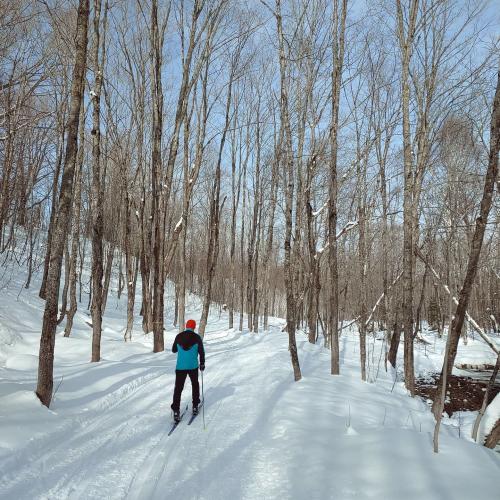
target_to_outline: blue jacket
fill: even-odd
[[[172,352],[177,354],[177,359],[176,370],[190,370],[197,369],[199,365],[198,362],[198,355],[200,359],[200,363],[204,365],[205,361],[205,355],[203,342],[200,336],[192,330],[185,330],[177,335],[172,346]]]

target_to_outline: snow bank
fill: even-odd
[[[500,417],[500,393],[498,393],[491,403],[487,407],[482,419],[481,420],[478,432],[478,443],[484,443],[486,437],[489,435],[497,421]]]
[[[429,373],[441,373],[446,345],[446,336],[439,338],[432,336],[424,331],[423,338],[428,344],[415,343],[415,370],[416,376],[424,376]],[[494,365],[496,361],[497,356],[492,350],[479,336],[475,335],[474,337],[469,337],[466,344],[462,338],[460,338],[457,350],[457,354],[455,362],[454,374],[463,374],[465,373],[456,366],[465,365]],[[398,354],[403,350],[401,344]],[[402,356],[400,362],[402,365]]]
[[[18,341],[22,339],[21,335],[17,332],[7,328],[5,324],[2,324],[2,319],[0,316],[0,349],[4,349],[8,346],[12,346]]]
[[[35,371],[38,367],[38,356],[33,355],[29,354],[16,354],[7,358],[5,365],[5,367],[13,370],[30,371]]]

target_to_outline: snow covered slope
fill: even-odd
[[[439,455],[432,452],[433,418],[423,402],[407,397],[401,383],[395,384],[381,366],[376,383],[363,383],[359,376],[359,347],[354,330],[341,338],[341,377],[329,376],[329,351],[307,343],[305,337],[299,336],[298,341],[303,380],[293,383],[286,336],[281,330],[282,321],[275,318],[268,333],[252,334],[227,330],[227,317],[212,316],[205,339],[207,359],[204,376],[206,429],[201,414],[190,427],[184,420],[169,438],[170,406],[174,382],[175,356],[169,351],[176,330],[167,321],[166,352],[152,354],[152,338],[143,335],[137,317],[132,343],[123,343],[126,299],[110,298],[104,322],[102,362],[90,364],[90,331],[87,312],[78,311],[72,336],[64,339],[61,326],[56,342],[55,383],[57,390],[50,411],[40,405],[33,392],[36,384],[37,356],[43,303],[37,296],[38,280],[30,291],[22,291],[23,274],[19,271],[0,295],[0,499],[202,499],[221,500],[252,499],[466,499],[491,500],[499,498],[500,456],[459,436],[455,426],[443,426]],[[187,316],[199,319],[199,301],[191,299]],[[183,393],[183,403],[191,402],[189,381]],[[371,375],[376,374],[377,354],[376,350]]]

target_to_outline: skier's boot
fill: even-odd
[[[173,413],[174,422],[178,423],[180,420],[180,413],[179,409],[175,409],[172,403],[171,408],[171,409]]]
[[[197,415],[199,413],[199,409],[198,404],[193,404],[192,413],[193,415]]]

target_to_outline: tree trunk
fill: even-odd
[[[89,12],[89,0],[80,0],[79,4],[77,22],[75,63],[73,71],[70,109],[67,129],[68,133],[57,217],[55,223],[46,290],[46,300],[40,344],[38,375],[38,381],[36,393],[43,404],[48,407],[52,399],[53,377],[53,364],[59,290],[62,260],[68,229],[69,217],[73,195],[73,182],[76,159],[80,109],[83,97],[87,52],[87,32]]]
[[[132,340],[132,335],[134,312],[135,298],[135,294],[139,263],[139,259],[133,255],[131,244],[131,208],[128,194],[126,194],[126,208],[125,237],[125,262],[127,286],[127,323],[124,335],[124,340],[128,341]]]
[[[109,292],[109,288],[116,249],[116,241],[109,242],[108,248],[106,254],[106,262],[103,274],[104,278],[102,292],[102,314],[103,316],[106,308]],[[119,226],[119,220],[118,223]]]
[[[400,341],[401,333],[401,326],[398,320],[398,314],[396,310],[394,323],[393,327],[393,331],[390,342],[390,347],[388,355],[388,360],[395,370],[396,369],[397,355],[398,350]]]
[[[259,201],[261,196],[260,189],[260,153],[261,149],[260,132],[260,95],[256,113],[256,154],[254,178],[254,201],[252,222],[251,223],[248,247],[247,268],[247,313],[248,327],[249,331],[256,331],[259,325],[254,325],[254,319],[256,312],[256,276],[258,263],[257,260],[257,240],[259,212],[260,202]]]
[[[316,252],[316,240],[314,224],[314,217],[311,202],[312,181],[316,164],[316,158],[314,155],[307,165],[306,184],[304,191],[304,204],[306,212],[307,239],[309,263],[308,288],[307,299],[307,314],[308,336],[308,341],[313,344],[316,342],[317,334],[318,302],[318,298],[320,290],[319,267],[319,257]]]
[[[260,192],[258,197],[259,211],[258,209],[259,215],[257,224],[257,236],[255,248],[255,254],[252,284],[253,292],[253,299],[252,297],[253,305],[253,332],[258,334],[259,328],[259,307],[260,303],[259,298],[258,279],[259,251],[261,243],[262,213],[262,192]]]
[[[125,279],[123,273],[123,251],[121,248],[119,251],[118,276],[118,280],[117,299],[119,300],[121,299],[121,295],[125,286],[124,281]]]
[[[358,191],[364,193],[359,196],[358,216],[359,218],[359,230],[358,251],[359,259],[358,264],[359,268],[360,290],[360,318],[359,325],[360,353],[361,379],[366,382],[366,322],[367,316],[366,293],[367,254],[366,247],[366,238],[365,229],[366,221],[365,217],[364,182],[362,179],[363,186],[358,185]]]
[[[143,318],[142,325],[144,334],[148,334],[153,330],[152,307],[152,299],[150,291],[151,273],[151,261],[150,259],[151,251],[152,229],[150,219],[148,215],[145,198],[146,198],[145,190],[144,188],[142,193],[141,214],[141,241],[140,268],[142,288],[142,297],[141,314]]]
[[[274,160],[272,166],[271,183],[270,192],[271,194],[267,232],[267,239],[264,260],[264,270],[263,274],[264,278],[264,321],[264,331],[268,330],[269,303],[270,303],[270,286],[269,272],[273,247],[274,231],[274,220],[277,201],[278,179],[279,153]],[[280,139],[276,151],[278,152],[282,143]]]
[[[422,308],[424,303],[425,295],[426,283],[428,272],[428,267],[429,266],[425,265],[424,273],[422,279],[422,284],[420,297],[416,313],[415,330],[413,335],[415,338],[419,330],[421,330],[421,326]]]
[[[186,321],[185,316],[186,281],[186,274],[187,270],[186,261],[186,244],[187,234],[188,214],[186,214],[186,218],[183,222],[183,227],[180,236],[180,247],[178,252],[180,259],[180,265],[179,274],[177,282],[178,296],[177,312],[178,318],[178,329],[180,333],[184,330]],[[191,115],[184,121],[184,156],[183,160],[184,180],[184,190],[183,194],[184,198],[184,205],[186,204],[187,188],[189,169],[189,143],[190,135]]]
[[[450,378],[454,364],[459,340],[468,304],[477,270],[487,222],[492,203],[493,194],[498,173],[498,158],[500,147],[500,70],[497,76],[497,85],[492,108],[492,114],[490,132],[490,143],[489,158],[479,215],[477,218],[468,261],[466,274],[463,285],[460,291],[458,304],[450,328],[445,359],[436,391],[436,395],[433,405],[433,412],[436,419],[435,442],[435,449],[437,453],[437,436],[444,406],[444,393],[447,387],[446,382]]]
[[[337,168],[338,139],[340,94],[344,53],[345,28],[347,9],[347,0],[342,0],[342,12],[339,14],[339,1],[335,0],[332,25],[333,43],[333,53],[331,85],[332,89],[332,112],[330,130],[330,168],[329,191],[328,222],[329,266],[331,282],[329,297],[330,313],[328,317],[329,322],[328,326],[331,355],[331,374],[336,375],[340,373],[338,319],[339,321],[339,303],[338,282],[339,278],[338,265],[338,253],[336,233],[337,229],[337,201],[338,191]]]
[[[405,33],[405,24],[400,0],[397,0],[397,10],[398,36],[400,45],[402,62],[401,88],[402,102],[403,128],[404,178],[403,212],[403,312],[405,385],[413,397],[415,394],[414,366],[413,351],[413,279],[414,259],[413,248],[414,226],[413,215],[414,175],[410,122],[410,61],[413,49],[413,41],[415,34],[419,0],[412,0],[410,10],[408,25]]]
[[[496,422],[496,423],[489,435],[487,437],[484,444],[486,448],[494,449],[496,446],[500,441],[500,417]]]
[[[294,381],[301,380],[301,373],[296,344],[295,334],[297,313],[295,292],[293,288],[293,270],[291,241],[293,220],[294,171],[293,166],[293,157],[292,134],[290,125],[286,79],[286,60],[281,12],[281,0],[276,0],[276,14],[279,50],[280,76],[280,100],[281,122],[284,130],[285,144],[284,158],[285,162],[284,174],[285,186],[285,228],[284,251],[284,267],[286,298],[286,311],[287,329],[289,341],[289,348],[294,376]]]
[[[77,282],[77,267],[78,247],[80,235],[81,192],[82,190],[82,173],[84,154],[84,113],[83,108],[80,113],[79,132],[79,144],[76,162],[77,161],[75,177],[75,192],[74,203],[73,222],[72,241],[70,261],[70,307],[67,314],[67,318],[64,335],[66,337],[70,337],[74,319],[77,309],[76,286]]]
[[[248,154],[243,163],[243,194],[242,211],[241,222],[240,245],[240,308],[239,327],[239,331],[243,331],[244,300],[244,255],[245,233],[246,208],[247,190],[247,166]],[[247,144],[248,146],[248,139],[249,129],[247,126]],[[240,142],[240,153],[242,147],[241,140]],[[247,151],[250,149],[247,146]]]
[[[70,281],[70,271],[71,265],[70,258],[70,254],[67,241],[66,243],[64,254],[64,267],[65,271],[64,276],[64,283],[62,295],[62,303],[60,309],[60,316],[57,323],[58,325],[62,323],[66,315],[67,309],[68,293]]]
[[[92,92],[93,117],[92,140],[92,271],[92,286],[93,292],[91,310],[93,332],[92,341],[92,353],[91,362],[100,362],[100,350],[102,326],[103,304],[103,211],[104,199],[102,186],[105,180],[101,169],[101,143],[100,120],[100,104],[103,76],[105,37],[105,32],[101,49],[100,25],[101,21],[101,0],[94,0],[94,16],[93,25],[94,29],[92,59],[95,77]],[[106,22],[107,14],[107,4],[104,15],[104,22]],[[99,57],[102,50],[102,63]]]
[[[236,144],[236,134],[234,130],[232,134],[231,149],[231,181],[232,197],[231,220],[230,254],[231,280],[230,286],[231,290],[229,301],[229,329],[234,328],[234,315],[236,292],[236,264],[235,260],[236,248],[236,220],[241,190],[241,169],[240,167],[237,183],[236,180],[236,153],[237,149]],[[236,124],[237,119],[236,115],[234,119]],[[235,114],[237,114],[237,107],[235,110]]]
[[[64,145],[64,138],[65,128],[63,128],[60,149],[56,163],[53,182],[52,191],[51,213],[47,237],[47,245],[44,266],[44,271],[41,285],[39,293],[40,298],[46,300],[46,290],[47,280],[50,262],[50,254],[52,246],[52,242],[55,220],[57,212],[57,202],[58,184],[63,157]]]
[[[152,169],[152,212],[154,232],[153,245],[153,347],[153,352],[162,352],[164,348],[164,337],[163,333],[164,321],[164,271],[163,266],[165,231],[164,225],[166,205],[165,194],[163,189],[162,154],[163,109],[162,66],[163,35],[160,31],[158,23],[158,0],[153,0],[151,10],[151,42],[152,46],[151,53],[152,77],[151,81],[152,89],[152,104],[153,108],[152,123],[152,155],[151,159]]]
[[[232,89],[235,72],[235,66],[232,66],[228,86],[225,111],[225,123],[220,142],[214,180],[212,188],[211,205],[209,229],[209,239],[207,255],[207,285],[198,332],[203,337],[205,332],[208,316],[212,292],[212,285],[218,258],[219,248],[220,216],[225,199],[220,205],[220,194],[222,155],[226,138],[227,132],[229,128],[232,93]],[[206,67],[208,71],[208,60]]]

